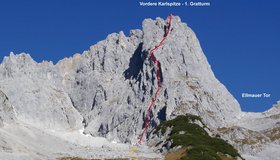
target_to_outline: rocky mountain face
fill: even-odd
[[[136,143],[144,127],[146,112],[157,86],[156,71],[153,63],[147,56],[149,50],[159,43],[165,33],[165,20],[158,18],[154,20],[150,19],[143,20],[143,30],[131,30],[129,36],[125,36],[123,32],[110,34],[106,39],[97,43],[81,54],[76,54],[72,57],[63,59],[55,65],[51,62],[36,63],[29,55],[24,53],[16,55],[12,53],[8,57],[4,57],[3,61],[0,66],[0,115],[3,122],[12,120],[16,118],[19,122],[44,130],[61,131],[65,132],[81,130],[87,135],[104,137],[108,140],[124,143]],[[147,137],[152,129],[163,121],[172,119],[179,115],[184,115],[188,113],[200,116],[206,125],[215,132],[220,132],[217,128],[228,128],[232,126],[237,126],[248,129],[252,129],[261,134],[270,134],[274,127],[279,125],[279,106],[260,114],[255,122],[255,116],[250,117],[251,113],[242,113],[237,101],[215,77],[207,60],[193,31],[175,15],[171,23],[171,31],[163,46],[153,53],[161,63],[162,77],[162,86],[152,111],[152,118],[149,127]],[[264,125],[265,130],[255,130],[259,121],[265,123],[271,123],[271,125]],[[247,125],[253,118],[254,122]],[[6,104],[8,98],[10,104]],[[10,106],[14,107],[14,113]]]
[[[278,152],[274,151],[279,150],[280,146],[280,105],[279,100],[272,108],[264,112],[260,113],[254,113],[242,112],[240,116],[237,121],[226,127],[219,128],[217,129],[224,139],[226,139],[237,148],[237,149],[245,154],[246,159],[274,159],[279,156]],[[257,157],[252,157],[253,154]]]
[[[73,106],[68,94],[58,87],[55,86],[53,81],[48,79],[48,75],[52,67],[50,64],[46,63],[37,64],[28,54],[24,54],[16,55],[11,54],[10,57],[5,57],[1,66],[1,76],[4,78],[1,78],[1,89],[10,99],[11,104],[14,106],[17,113],[17,118],[21,120],[26,123],[34,125],[42,128],[51,129],[77,129],[82,128],[82,117]]]
[[[3,127],[4,125],[4,123],[14,123],[14,122],[16,118],[15,113],[13,107],[10,103],[7,96],[1,91],[0,92],[0,127]]]

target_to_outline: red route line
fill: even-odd
[[[166,39],[170,31],[171,19],[172,19],[172,15],[171,13],[168,17],[169,21],[167,22],[168,30],[166,34],[165,34],[163,38],[158,45],[157,45],[152,49],[149,52],[149,56],[150,56],[152,61],[154,62],[156,66],[157,76],[157,85],[158,87],[155,93],[151,103],[147,111],[147,114],[145,120],[145,127],[138,142],[138,144],[141,144],[143,137],[146,132],[149,125],[149,117],[151,109],[157,97],[157,95],[161,87],[160,80],[161,74],[160,69],[159,62],[155,57],[153,53],[153,52],[159,48]]]

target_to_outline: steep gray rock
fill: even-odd
[[[3,127],[4,125],[4,123],[11,123],[15,122],[16,116],[15,118],[15,113],[13,107],[10,103],[7,96],[0,90],[0,127]]]
[[[17,118],[21,121],[41,128],[58,130],[73,129],[79,129],[83,128],[82,123],[82,118],[78,111],[73,106],[71,100],[66,92],[59,86],[55,84],[55,81],[50,80],[50,74],[53,74],[53,69],[54,67],[51,63],[45,62],[37,64],[28,54],[24,54],[14,55],[12,52],[9,57],[5,57],[0,67],[0,74],[2,77],[0,80],[0,88],[9,98],[10,103],[13,105],[17,114]]]
[[[83,121],[85,132],[95,136],[104,136],[112,140],[135,143],[143,130],[144,118],[152,96],[156,89],[156,74],[153,62],[146,56],[149,50],[159,43],[165,33],[165,20],[159,18],[155,20],[149,19],[143,20],[143,30],[131,30],[129,37],[125,36],[123,32],[110,34],[106,39],[90,47],[89,51],[66,58],[54,65],[50,62],[35,63],[28,54],[12,55],[5,57],[0,70],[2,77],[1,86],[11,99],[20,119],[26,122],[49,128],[56,129],[79,128]],[[171,119],[178,115],[189,113],[201,116],[208,125],[213,128],[225,125],[241,113],[240,108],[237,102],[220,82],[216,79],[195,35],[191,29],[184,23],[182,23],[179,17],[174,16],[171,23],[171,31],[163,45],[154,53],[161,64],[163,83],[152,111],[153,117],[148,131],[163,120]]]
[[[82,114],[85,119],[85,132],[94,135],[98,135],[105,136],[110,139],[118,137],[118,140],[124,142],[136,142],[143,128],[144,118],[152,96],[156,89],[156,74],[153,63],[147,56],[148,51],[156,45],[163,38],[165,21],[157,17],[156,21],[149,19],[143,21],[143,31],[137,30],[132,30],[128,38],[122,32],[109,35],[105,40],[101,41],[82,54],[78,54],[73,57],[62,60],[56,66],[60,76],[60,81],[66,92],[69,93],[75,107]],[[163,74],[163,82],[162,87],[152,111],[153,117],[150,127],[153,127],[163,120],[172,118],[180,114],[190,113],[202,116],[205,121],[209,126],[214,127],[225,125],[240,113],[240,108],[237,102],[226,89],[215,77],[202,51],[196,36],[186,24],[181,22],[180,17],[174,17],[171,24],[171,32],[161,48],[154,54],[161,63],[161,67]]]
[[[147,55],[150,49],[158,45],[165,33],[166,20],[157,17],[156,20],[148,19],[143,21],[143,30],[131,30],[129,35],[125,36],[123,32],[110,34],[107,38],[90,47],[87,51],[62,60],[55,65],[51,62],[36,63],[29,55],[24,53],[16,55],[12,53],[4,59],[0,66],[0,89],[8,96],[2,96],[1,102],[6,102],[5,97],[9,97],[9,101],[17,114],[16,117],[20,122],[46,130],[64,131],[81,130],[86,134],[105,137],[111,141],[136,143],[144,127],[144,122],[148,107],[157,88],[156,70],[153,63]],[[227,128],[238,126],[237,122],[242,122],[241,131],[235,128],[234,133],[244,136],[257,125],[246,126],[248,121],[243,118],[251,115],[241,111],[238,103],[225,87],[216,79],[194,33],[179,17],[174,16],[171,23],[171,31],[164,43],[154,54],[160,62],[162,73],[162,86],[152,111],[152,117],[146,136],[149,136],[149,132],[162,121],[172,119],[179,115],[188,113],[200,116],[210,129],[215,130],[223,127]],[[261,113],[265,116],[258,120],[266,122],[271,120],[268,116],[274,116],[274,120],[266,130],[279,125],[279,117],[272,115],[276,111]],[[1,115],[5,121],[12,118]],[[6,108],[3,113],[8,112]],[[275,107],[278,113],[279,108]],[[256,130],[256,135],[260,134]]]

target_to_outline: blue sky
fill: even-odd
[[[0,3],[0,60],[12,50],[16,53],[25,52],[29,53],[36,61],[49,60],[56,62],[61,59],[86,50],[93,44],[103,39],[109,34],[113,32],[118,32],[122,30],[126,33],[131,29],[141,28],[141,23],[144,18],[166,17],[170,13],[177,15],[193,29],[199,38],[201,45],[216,76],[228,89],[241,104],[242,110],[247,111],[263,111],[269,108],[280,99],[280,76],[279,72],[280,50],[280,12],[279,8],[280,2],[276,0],[272,0],[268,1],[264,0],[226,0],[210,0],[212,6],[208,7],[177,8],[175,7],[140,7],[137,0],[113,0],[109,1],[97,0],[9,0],[2,0]],[[262,93],[264,92],[272,94],[270,98],[261,98],[257,99],[241,98],[242,92],[255,93]],[[173,0],[175,1],[184,2],[181,0]]]

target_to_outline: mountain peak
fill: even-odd
[[[126,37],[123,32],[110,34],[103,40],[92,46],[81,54],[76,54],[72,57],[63,59],[55,65],[46,62],[41,65],[33,60],[29,54],[22,53],[18,55],[11,53],[9,57],[5,57],[0,68],[0,87],[9,99],[15,110],[20,121],[37,127],[43,126],[43,129],[65,131],[82,129],[84,134],[105,137],[109,140],[133,144],[137,142],[145,126],[145,116],[150,112],[149,126],[143,142],[145,143],[153,128],[164,121],[173,119],[180,115],[193,114],[201,117],[202,121],[212,130],[231,125],[234,120],[242,114],[239,104],[229,92],[224,85],[217,80],[194,32],[177,16],[173,16],[170,25],[170,31],[166,37],[168,29],[167,21],[160,18],[153,19],[145,19],[142,24],[144,28],[130,31],[130,35]],[[160,90],[158,90],[158,77],[157,66],[161,72],[160,77]],[[156,63],[149,55],[152,50]],[[148,112],[148,109],[153,100],[154,104]],[[158,92],[157,98],[153,98],[156,92]],[[161,64],[156,66],[157,62]]]
[[[29,54],[12,55],[4,61],[5,67],[20,68],[17,72],[12,69],[11,73],[18,73],[24,76],[26,72],[32,81],[40,83],[42,79],[42,75],[47,77],[47,79],[43,79],[45,84],[55,84],[55,88],[63,88],[63,90],[69,97],[74,106],[84,118],[87,124],[85,132],[95,135],[100,135],[109,137],[119,137],[120,141],[136,141],[135,137],[141,132],[144,119],[141,115],[145,114],[150,102],[152,96],[156,89],[156,76],[155,67],[153,63],[147,55],[150,50],[159,44],[166,33],[166,20],[159,18],[154,19],[156,20],[148,19],[143,20],[143,30],[132,30],[129,37],[126,37],[123,32],[115,33],[108,35],[107,38],[90,47],[90,50],[59,61],[57,65],[53,66],[42,66],[33,61]],[[153,114],[158,115],[154,120],[155,125],[166,119],[171,119],[178,115],[188,113],[201,116],[207,121],[208,125],[213,127],[225,125],[241,112],[238,102],[234,98],[226,89],[215,77],[207,60],[193,31],[177,16],[173,16],[171,21],[170,32],[166,39],[159,48],[154,53],[155,57],[159,60],[162,73],[162,87],[157,99],[155,108],[152,110]],[[50,87],[49,90],[42,90],[42,92],[53,93]],[[123,131],[115,132],[118,127],[123,127]],[[120,123],[129,117],[126,124]],[[121,133],[130,135],[124,138]],[[132,119],[137,119],[137,123],[135,123]],[[127,126],[133,125],[135,129]],[[135,112],[140,113],[133,116]],[[101,127],[102,132],[97,128]]]

